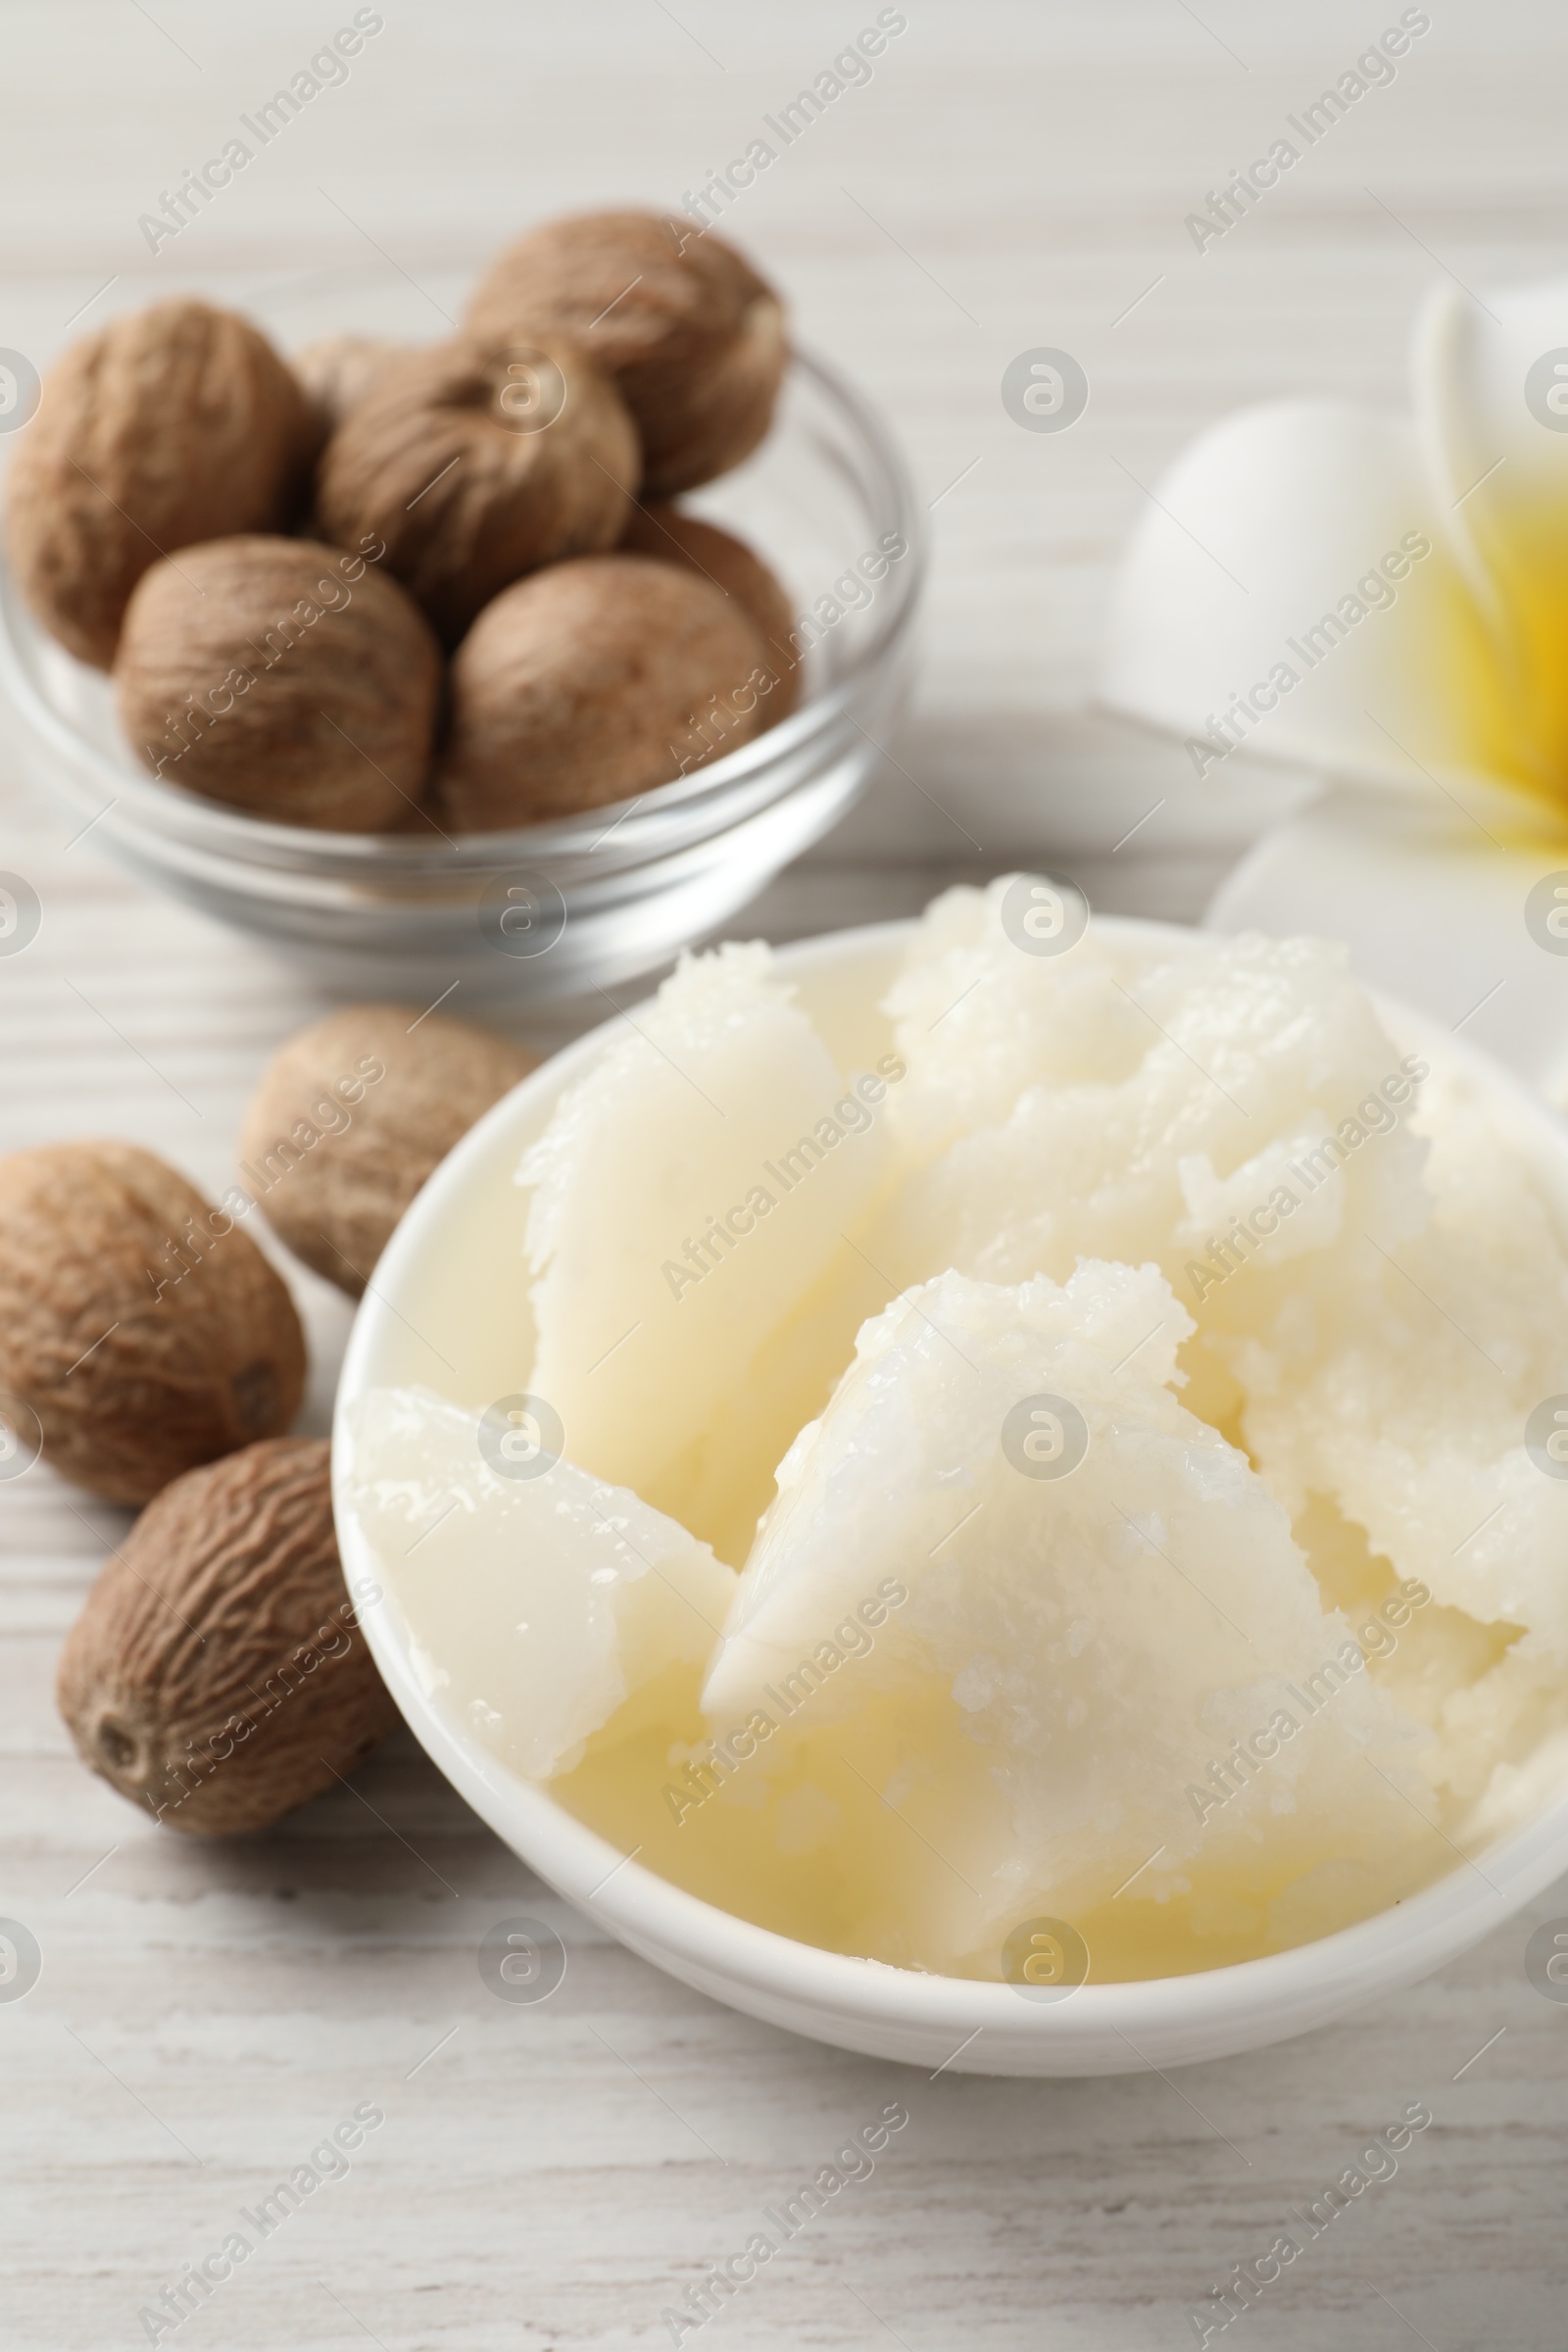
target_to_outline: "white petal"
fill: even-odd
[[[1186,451],[1149,503],[1124,560],[1112,613],[1102,694],[1115,709],[1190,739],[1195,766],[1209,774],[1229,732],[1251,755],[1430,797],[1439,788],[1491,802],[1500,779],[1522,782],[1487,630],[1444,528],[1443,501],[1424,468],[1414,426],[1401,418],[1343,404],[1304,402],[1250,409],[1225,419]]]
[[[1445,823],[1394,805],[1378,810],[1365,797],[1340,792],[1274,831],[1251,851],[1222,886],[1204,919],[1209,928],[1231,932],[1254,927],[1276,933],[1319,930],[1347,940],[1360,977],[1440,1020],[1465,1040],[1494,1054],[1560,1103],[1568,1103],[1568,957],[1537,909],[1527,923],[1527,903],[1536,887],[1558,876],[1568,891],[1568,842],[1549,838],[1532,844],[1494,841],[1456,816]]]
[[[1418,325],[1414,353],[1414,389],[1418,422],[1430,471],[1443,490],[1451,544],[1482,599],[1490,601],[1513,719],[1526,759],[1548,788],[1568,784],[1568,281],[1559,280],[1491,296],[1484,305],[1449,287],[1432,296]]]

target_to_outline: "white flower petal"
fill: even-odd
[[[1421,811],[1389,804],[1376,809],[1363,795],[1340,791],[1268,834],[1226,879],[1205,916],[1206,927],[1227,933],[1255,928],[1278,934],[1313,930],[1348,941],[1355,969],[1364,980],[1428,1012],[1465,1040],[1489,1050],[1560,1104],[1568,1104],[1568,954],[1546,944],[1540,908],[1527,921],[1527,902],[1544,878],[1560,876],[1568,894],[1568,845],[1560,836],[1528,843],[1495,841],[1456,816],[1427,820]]]
[[[1102,696],[1114,709],[1189,738],[1196,767],[1214,773],[1200,746],[1219,754],[1225,722],[1250,755],[1432,797],[1435,784],[1473,805],[1500,790],[1511,808],[1527,775],[1515,753],[1489,637],[1444,526],[1443,501],[1425,468],[1415,427],[1406,419],[1342,404],[1299,402],[1244,411],[1222,421],[1181,456],[1144,514],[1123,564],[1111,621]],[[1238,708],[1239,695],[1265,704],[1278,692],[1274,709]]]
[[[1527,759],[1544,784],[1560,792],[1568,782],[1568,281],[1559,280],[1490,297],[1485,306],[1448,287],[1432,296],[1417,326],[1413,363],[1417,422],[1430,472],[1443,490],[1449,540],[1483,603],[1491,607],[1513,722]]]

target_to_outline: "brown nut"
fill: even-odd
[[[126,604],[138,580],[155,561],[195,543],[233,533],[286,528],[303,483],[314,436],[304,393],[266,339],[244,319],[198,302],[176,300],[116,321],[68,350],[45,378],[38,414],[18,447],[7,479],[6,538],[10,560],[32,611],[52,634],[82,661],[107,668],[113,660]]]
[[[287,1428],[299,1406],[307,1369],[304,1334],[286,1287],[248,1236],[160,1159],[126,1143],[92,1141],[37,1148],[0,1159],[0,1392],[37,1417],[44,1459],[63,1476],[115,1503],[145,1503],[182,1471]]]
[[[293,825],[360,833],[389,829],[426,784],[442,680],[442,655],[428,624],[406,591],[360,556],[294,539],[251,536],[213,541],[151,567],[130,600],[114,667],[122,723],[139,758],[156,775],[236,808]]]
[[[503,592],[478,618],[451,664],[451,728],[438,777],[446,810],[459,831],[492,830],[580,810],[642,794],[750,740],[769,722],[770,670],[759,632],[730,597],[693,572],[639,556],[614,555],[557,565]]]
[[[179,1477],[144,1512],[121,1551],[107,1563],[66,1643],[58,1674],[57,1701],[84,1763],[170,1827],[201,1836],[262,1829],[338,1782],[396,1727],[399,1713],[375,1667],[343,1578],[333,1530],[327,1444],[278,1438]]]
[[[774,292],[733,246],[684,220],[627,210],[570,217],[542,226],[502,252],[471,296],[465,323],[473,339],[500,350],[558,332],[576,338],[615,381],[635,419],[643,447],[645,498],[662,500],[739,465],[768,429],[787,354],[782,307]]]
[[[621,539],[619,553],[640,554],[697,571],[727,594],[755,624],[771,656],[775,684],[768,706],[768,724],[775,724],[795,708],[799,695],[801,668],[793,635],[797,623],[778,578],[743,540],[673,506],[637,505]]]
[[[527,364],[451,344],[390,360],[326,446],[317,475],[317,509],[322,529],[344,547],[367,545],[370,533],[385,541],[387,568],[406,584],[450,646],[500,588],[543,564],[612,546],[620,532],[639,465],[635,427],[612,383],[568,343],[544,337]]]
[[[359,1298],[393,1229],[435,1166],[491,1104],[537,1065],[537,1057],[492,1032],[411,1006],[369,1004],[335,1010],[287,1041],[264,1071],[247,1109],[240,1141],[242,1182],[254,1193],[274,1232],[305,1264]]]
[[[290,364],[306,397],[318,429],[318,443],[324,443],[350,410],[366,396],[386,363],[400,355],[405,347],[382,339],[358,334],[342,334],[323,338],[293,356]]]

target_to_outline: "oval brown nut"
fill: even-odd
[[[710,580],[737,604],[758,629],[770,655],[775,683],[768,705],[768,724],[775,724],[797,706],[801,675],[800,655],[794,642],[795,617],[778,579],[746,543],[723,530],[670,505],[637,505],[622,538],[619,551],[678,564]]]
[[[371,533],[386,543],[386,567],[406,584],[449,646],[501,588],[543,564],[612,546],[619,534],[640,466],[635,427],[613,385],[569,344],[551,338],[519,373],[504,356],[485,356],[458,343],[388,361],[324,449],[317,475],[317,511],[322,529],[343,547],[368,547]]]
[[[58,1676],[57,1701],[84,1763],[169,1827],[203,1836],[261,1829],[337,1783],[395,1728],[399,1713],[374,1665],[344,1583],[333,1529],[325,1442],[279,1438],[179,1477],[144,1512],[121,1551],[105,1567],[65,1645]]]
[[[143,763],[163,779],[243,810],[288,824],[360,833],[389,829],[427,782],[442,678],[441,650],[419,609],[400,586],[358,555],[295,539],[250,536],[214,541],[153,565],[130,599],[114,667],[122,724]]]
[[[304,393],[263,334],[232,314],[193,301],[174,301],[118,320],[69,349],[44,379],[39,411],[17,447],[6,484],[6,540],[11,563],[31,609],[54,636],[82,661],[107,668],[113,660],[126,604],[139,578],[160,556],[231,533],[286,528],[301,491],[315,435]]]
[[[303,1395],[307,1357],[300,1321],[284,1284],[249,1237],[163,1161],[129,1144],[94,1140],[38,1148],[0,1159],[0,1392],[31,1408],[43,1430],[43,1458],[65,1477],[117,1504],[146,1503],[182,1471],[288,1428]]]
[[[440,1160],[492,1103],[538,1065],[537,1057],[490,1031],[410,1006],[369,1004],[335,1010],[287,1041],[267,1066],[247,1108],[240,1141],[241,1174],[279,1239],[311,1268],[358,1298],[402,1214]]]
[[[459,831],[484,831],[523,824],[634,797],[745,743],[769,723],[770,667],[755,625],[721,590],[686,569],[639,556],[616,555],[559,564],[505,591],[480,616],[451,663],[451,728],[438,776],[445,808]]]
[[[787,355],[783,309],[776,294],[733,246],[684,220],[625,210],[573,217],[550,222],[510,246],[491,266],[470,300],[466,321],[470,336],[492,348],[526,347],[531,339],[558,332],[576,338],[616,383],[637,423],[643,449],[645,497],[662,500],[739,465],[768,430]]]

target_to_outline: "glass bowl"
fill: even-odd
[[[524,828],[450,839],[427,831],[367,837],[288,826],[249,817],[153,777],[139,766],[118,724],[110,679],[74,661],[34,623],[10,573],[0,571],[0,684],[15,713],[25,771],[69,826],[152,886],[275,944],[328,984],[362,992],[436,991],[462,977],[469,994],[557,997],[647,971],[740,909],[789,861],[832,827],[861,793],[902,703],[925,558],[920,514],[900,451],[873,411],[827,362],[796,350],[768,439],[746,465],[686,502],[691,511],[745,537],[778,573],[807,645],[801,705],[791,716],[744,747],[642,797]]]

